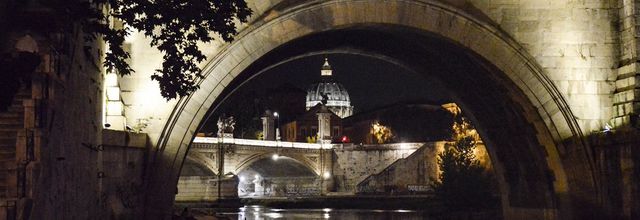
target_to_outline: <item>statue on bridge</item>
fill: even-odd
[[[233,116],[225,117],[224,115],[219,118],[217,123],[218,129],[218,137],[233,137],[233,134],[235,123]]]

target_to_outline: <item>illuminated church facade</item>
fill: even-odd
[[[306,99],[306,109],[307,111],[319,104],[326,99],[326,103],[325,106],[331,111],[341,118],[345,118],[351,116],[354,108],[351,104],[350,98],[348,93],[344,86],[333,79],[333,71],[326,57],[324,63],[321,69],[321,81],[308,87]]]

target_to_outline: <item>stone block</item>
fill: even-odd
[[[108,146],[134,147],[135,148],[145,148],[147,144],[147,135],[143,133],[136,133],[114,130],[104,129],[102,136],[103,140],[102,141],[103,145]]]
[[[633,76],[621,79],[616,80],[616,83],[615,83],[617,91],[628,89],[640,88],[640,75],[635,75]]]

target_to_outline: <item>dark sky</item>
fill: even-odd
[[[366,111],[379,107],[399,102],[438,102],[442,100],[448,100],[448,96],[444,89],[427,77],[406,71],[398,66],[385,61],[359,55],[341,54],[329,54],[327,56],[333,69],[333,76],[336,81],[343,84],[349,93],[356,112]],[[324,55],[317,55],[291,61],[269,70],[245,83],[239,90],[247,91],[274,88],[286,83],[290,83],[304,90],[311,84],[320,80],[320,69],[324,60]],[[233,99],[233,95],[229,98]]]

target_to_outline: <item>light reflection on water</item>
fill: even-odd
[[[274,209],[262,206],[244,206],[239,209],[239,212],[231,212],[221,213],[233,219],[244,220],[259,220],[282,219],[328,219],[361,220],[397,220],[413,220],[426,219],[426,215],[424,212],[412,210],[378,210],[356,209],[332,209],[328,208],[320,209]]]

